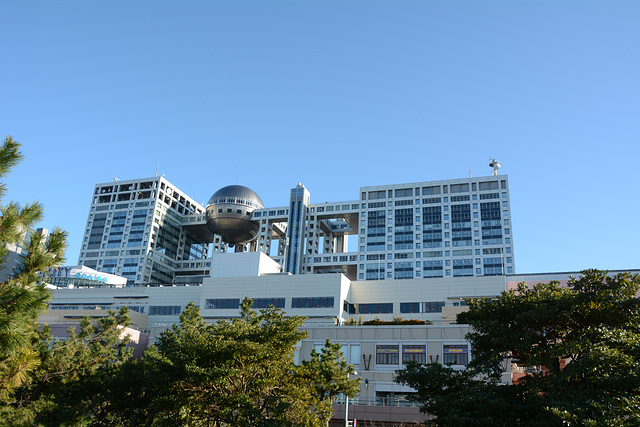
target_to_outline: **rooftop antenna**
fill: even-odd
[[[470,168],[468,168],[469,176],[469,178],[472,178],[473,177],[472,173],[472,169]]]
[[[156,178],[158,175],[159,165],[159,161],[156,169],[155,176]]]
[[[495,159],[491,157],[490,156],[490,161],[489,165],[492,169],[493,167],[492,176],[497,176],[498,174],[498,170],[501,166],[500,162]]]

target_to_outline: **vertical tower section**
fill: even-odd
[[[361,210],[358,280],[398,279],[503,275],[515,273],[508,178],[505,174],[492,176],[369,187],[361,187]]]
[[[303,184],[299,183],[296,187],[291,190],[290,205],[287,232],[287,247],[285,261],[285,271],[294,274],[300,273],[303,259],[305,243],[306,221],[307,214],[310,201],[310,193]]]
[[[184,228],[186,218],[199,216],[204,218],[205,209],[161,176],[108,183],[100,183],[95,186],[78,263],[105,273],[115,274],[127,278],[127,285],[146,283],[154,284],[199,283],[210,267],[208,248],[209,236],[200,236]]]

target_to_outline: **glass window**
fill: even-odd
[[[424,364],[426,363],[426,345],[403,345],[403,352],[402,359],[403,365],[410,361],[413,361]]]
[[[468,361],[468,346],[465,344],[461,345],[443,345],[443,364],[463,365],[467,365]]]
[[[381,365],[399,365],[399,345],[376,345],[376,364]]]
[[[361,354],[361,348],[360,344],[352,344],[350,347],[350,363],[353,365],[358,365],[360,364]]]

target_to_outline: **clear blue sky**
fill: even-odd
[[[302,181],[311,192],[312,202],[356,200],[360,186],[456,178],[489,175],[489,156],[497,157],[510,180],[516,273],[640,267],[640,177],[640,1],[506,1],[404,0],[230,1],[0,1],[2,65],[0,69],[0,133],[22,142],[26,158],[6,181],[10,190],[3,202],[40,200],[45,206],[44,228],[61,227],[69,232],[68,264],[76,264],[94,183],[154,176],[158,163],[168,180],[198,201],[205,202],[221,186],[240,183],[254,189],[268,206],[287,205],[289,189]]]

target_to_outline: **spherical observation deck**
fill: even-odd
[[[209,200],[206,208],[207,226],[210,231],[215,234],[220,235],[225,242],[231,245],[247,243],[255,238],[257,234],[259,226],[257,222],[251,221],[252,212],[256,209],[262,209],[264,206],[262,201],[258,195],[252,190],[246,187],[239,185],[231,185],[222,188],[214,193]]]

